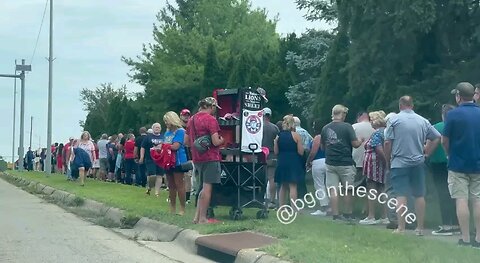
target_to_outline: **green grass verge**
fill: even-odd
[[[480,262],[480,251],[469,248],[461,248],[446,242],[411,236],[401,236],[393,235],[390,230],[354,225],[347,225],[305,215],[299,215],[291,225],[284,225],[278,222],[274,212],[271,212],[269,218],[265,220],[258,220],[254,218],[258,209],[244,209],[245,219],[240,221],[232,221],[228,219],[229,207],[218,207],[215,211],[216,217],[224,223],[212,225],[195,225],[191,223],[194,212],[193,204],[188,205],[186,215],[182,217],[168,214],[167,192],[163,190],[159,198],[152,196],[145,196],[144,189],[130,186],[88,180],[85,187],[80,187],[78,184],[66,181],[64,176],[54,175],[47,177],[42,173],[35,172],[23,173],[9,171],[9,173],[16,175],[75,194],[79,197],[92,199],[124,210],[128,213],[131,223],[143,216],[182,227],[196,230],[203,234],[231,232],[235,231],[250,230],[268,234],[280,238],[279,242],[263,249],[266,253],[296,262]]]

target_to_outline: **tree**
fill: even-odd
[[[314,116],[313,107],[315,101],[315,97],[321,74],[321,69],[326,60],[328,51],[332,41],[333,35],[326,31],[320,31],[310,30],[299,39],[300,43],[299,50],[298,52],[288,51],[286,58],[288,64],[296,68],[298,82],[290,86],[285,94],[291,106],[301,110],[302,116],[310,122],[313,121]]]
[[[134,59],[122,58],[131,68],[130,78],[145,87],[144,101],[146,105],[146,114],[155,119],[157,113],[189,107],[193,108],[203,94],[211,94],[214,88],[223,88],[228,87],[237,88],[246,85],[251,68],[260,64],[265,56],[275,56],[278,46],[278,36],[275,31],[276,22],[268,20],[264,10],[252,10],[248,0],[228,0],[224,1],[208,0],[176,0],[177,6],[169,4],[157,14],[157,23],[154,27],[154,44],[144,45],[142,55]]]

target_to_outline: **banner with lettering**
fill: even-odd
[[[257,153],[261,152],[262,141],[263,137],[263,128],[264,124],[263,117],[263,111],[261,110],[252,111],[250,110],[244,109],[242,115],[243,113],[242,124],[242,135],[241,148],[242,152],[246,152],[251,153],[251,151],[248,146],[253,143],[257,144],[258,148],[255,152]]]
[[[243,91],[243,107],[244,109],[253,110],[262,110],[262,96],[255,91],[246,89],[248,90],[246,90]]]

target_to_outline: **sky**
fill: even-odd
[[[79,91],[84,88],[94,88],[100,84],[110,82],[116,87],[126,84],[130,92],[142,91],[143,87],[131,82],[127,74],[130,68],[121,61],[121,56],[134,57],[141,53],[142,44],[152,42],[152,31],[158,11],[166,5],[166,0],[54,0],[53,68],[52,119],[52,142],[63,142],[71,136],[78,137],[82,130],[78,123],[87,116],[79,99]],[[0,1],[0,74],[14,74],[15,60],[25,59],[27,64],[32,64],[32,71],[27,73],[25,83],[25,137],[24,142],[26,151],[30,143],[30,129],[32,125],[32,148],[46,147],[47,133],[48,89],[48,63],[49,13],[47,9],[41,32],[40,27],[45,6],[47,0]],[[278,15],[277,32],[283,35],[292,32],[299,34],[305,32],[307,28],[321,29],[329,27],[321,22],[309,22],[303,18],[304,12],[296,9],[295,0],[252,0],[252,7],[265,8],[270,19]],[[0,127],[0,155],[10,162],[12,156],[14,93],[14,80],[10,78],[0,78],[0,114],[2,115]],[[15,148],[19,145],[20,101],[20,81],[17,81],[16,143]],[[39,41],[34,54],[37,37]],[[33,125],[29,124],[33,116]]]

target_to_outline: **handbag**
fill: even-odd
[[[199,154],[203,154],[209,150],[212,144],[211,137],[210,135],[206,135],[198,137],[197,138],[196,131],[196,130],[194,122],[195,117],[196,116],[192,117],[192,122],[194,137],[195,138],[194,142],[194,146],[195,148]]]

